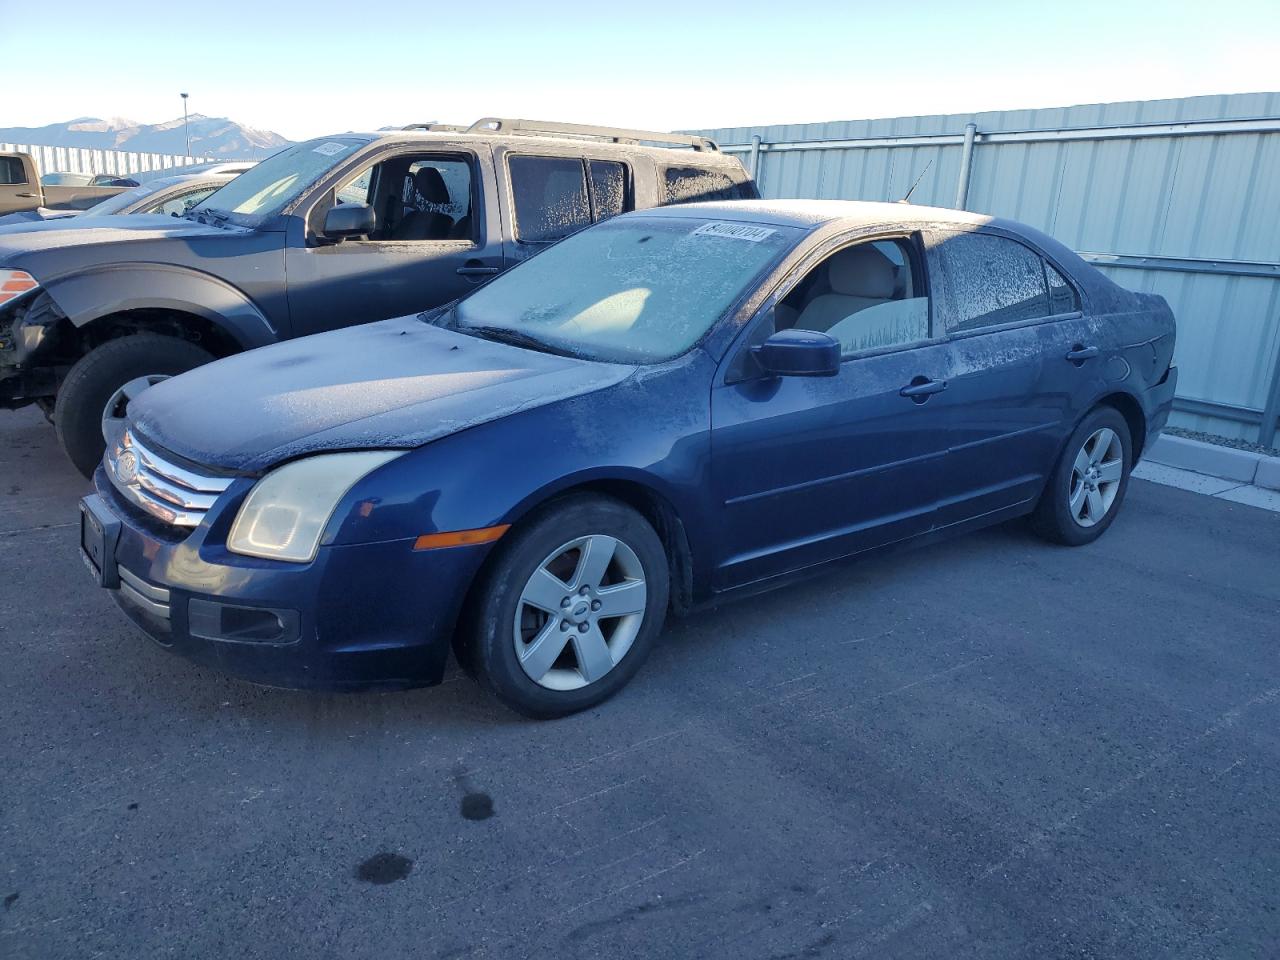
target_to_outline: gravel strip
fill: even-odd
[[[1180,437],[1262,454],[1270,456],[1280,456],[1280,449],[1264,446],[1260,444],[1241,439],[1224,437],[1219,435],[1176,427],[1166,427],[1162,433]]]

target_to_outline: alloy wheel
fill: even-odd
[[[1069,495],[1069,508],[1074,521],[1083,528],[1093,527],[1107,515],[1115,501],[1123,474],[1123,445],[1117,433],[1108,427],[1101,427],[1089,436],[1076,455],[1072,468]]]
[[[619,664],[637,638],[649,597],[644,571],[635,551],[619,538],[598,534],[577,538],[557,548],[536,567],[522,591],[516,609],[512,635],[518,660],[526,675],[541,687],[560,691],[577,690],[599,680]]]

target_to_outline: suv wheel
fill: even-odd
[[[196,345],[174,337],[148,333],[140,333],[109,341],[86,354],[71,369],[58,391],[53,418],[60,444],[76,468],[86,477],[91,477],[103,455],[105,445],[101,422],[107,403],[124,384],[139,377],[176,375],[213,360],[213,356]]]
[[[617,692],[636,673],[661,628],[668,604],[669,580],[665,550],[653,529],[636,511],[605,497],[583,496],[556,502],[528,523],[510,532],[477,592],[462,633],[462,663],[512,709],[534,718],[559,717],[593,706]]]

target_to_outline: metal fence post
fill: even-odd
[[[1261,421],[1258,440],[1259,444],[1268,447],[1274,447],[1277,430],[1277,420],[1280,416],[1280,349],[1277,353],[1273,367],[1270,386]],[[1279,316],[1276,322],[1280,322]]]
[[[758,182],[759,176],[759,168],[761,141],[761,135],[753,135],[751,139],[751,143],[748,168],[752,179]]]
[[[975,123],[969,122],[965,127],[955,205],[956,209],[962,210],[966,209],[971,171],[971,165],[977,128]]]

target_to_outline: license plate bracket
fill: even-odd
[[[115,589],[120,583],[115,553],[120,531],[120,522],[110,511],[99,495],[92,494],[80,499],[80,534],[81,556],[98,586]]]

